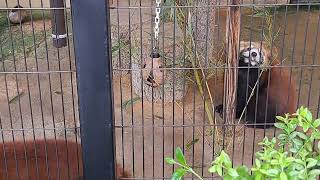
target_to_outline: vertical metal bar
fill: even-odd
[[[246,126],[244,126],[243,137],[242,155],[241,162],[242,166],[244,164],[245,148],[246,138]],[[246,83],[247,81],[246,92],[246,101],[249,101],[249,89],[248,82],[249,84],[249,79],[250,69],[248,64],[247,72]],[[255,6],[252,6],[252,14],[250,16],[250,24],[252,27],[253,18],[254,14]],[[249,38],[250,45],[251,47],[252,35],[252,29],[250,29]],[[244,118],[246,121],[247,117],[247,112],[248,108],[246,108],[244,114]],[[240,22],[240,31],[241,29],[242,24]],[[240,34],[240,40],[241,38],[241,32]],[[239,46],[239,52],[240,50],[240,44]],[[238,71],[239,69],[239,64],[238,66]],[[243,0],[242,1],[241,3],[243,3]],[[241,9],[240,10],[241,12]]]
[[[210,1],[206,1],[207,7],[202,9],[203,10],[205,10],[206,15],[206,27],[205,31],[206,36],[205,43],[205,52],[204,54],[205,58],[205,62],[203,76],[204,82],[202,87],[206,92],[207,79],[206,74],[207,76],[208,66],[208,43],[209,25],[209,18],[210,18],[212,14],[208,12],[210,12]],[[203,108],[204,108],[203,112],[202,131],[202,145],[201,164],[202,167],[201,170],[201,175],[204,176],[204,170],[205,164],[204,160],[205,156],[205,138],[204,136],[205,132],[206,114],[205,110],[206,102],[206,95],[207,94],[203,93]],[[210,123],[210,125],[210,130],[212,127]],[[200,62],[198,63],[203,63],[201,62]],[[210,93],[209,91],[208,93]],[[211,51],[211,48],[210,49]],[[211,105],[211,102],[210,103]]]
[[[116,8],[116,13],[117,19],[116,17],[117,25],[116,23],[117,31],[117,42],[119,47],[118,54],[118,63],[120,68],[122,68],[122,61],[121,54],[122,52],[120,36],[120,14],[119,9],[120,8]],[[121,140],[122,158],[122,168],[125,169],[125,160],[124,143],[124,132],[124,115],[123,108],[124,107],[120,106],[120,110],[121,128]],[[123,78],[122,72],[121,70],[119,79],[120,97],[120,104],[123,104],[123,82],[122,84]],[[119,6],[119,1],[117,1],[117,7]]]
[[[74,41],[77,73],[79,100],[79,111],[81,127],[81,133],[83,153],[84,179],[115,179],[114,144],[114,140],[112,96],[112,78],[111,67],[112,67],[110,47],[111,44],[110,39],[109,0],[103,1],[98,0],[84,1],[76,1],[72,1]]]
[[[47,70],[50,71],[49,55],[48,50],[48,43],[46,37],[47,37],[47,33],[46,32],[47,28],[45,22],[45,18],[44,9],[41,9],[41,14],[43,27],[44,43],[46,52],[45,57],[47,62]],[[48,78],[50,97],[49,104],[51,104],[51,106],[50,111],[51,109],[52,122],[54,130],[53,129],[54,134],[54,138],[55,140],[57,139],[56,135],[55,122],[56,117],[54,111],[53,102],[52,87],[51,82],[52,84],[51,77],[51,73],[48,74]],[[60,162],[59,158],[58,153],[57,143],[55,143],[55,156],[57,161],[56,166],[58,176],[59,178],[60,170]],[[34,51],[37,69],[39,69],[38,68],[37,47],[35,38],[33,38]],[[31,15],[31,19],[31,24],[33,32],[32,32],[34,37],[35,37],[33,16]],[[40,95],[41,95],[40,89],[41,85],[40,84],[39,76],[38,74],[37,79],[38,87]],[[50,170],[48,165],[46,164],[47,166],[47,170],[49,177],[48,179],[50,179]],[[40,2],[40,8],[44,8],[44,4],[42,0]],[[29,6],[32,7],[31,0],[29,0]],[[35,137],[34,139],[34,147],[36,150]],[[47,154],[46,155],[46,162],[47,164],[48,159]],[[31,14],[34,12],[30,9]],[[34,127],[34,123],[33,122],[32,127]],[[44,133],[44,137],[46,137],[45,132]],[[35,149],[35,155],[37,154]],[[37,162],[37,168],[39,169]],[[38,175],[38,180],[39,178],[39,173]],[[46,147],[46,143],[45,144],[45,149]],[[46,142],[46,138],[45,141]]]
[[[196,126],[194,126],[196,123],[196,96],[197,88],[198,88],[196,83],[194,83],[193,96],[193,121],[191,127],[192,125],[192,141],[190,142],[195,142],[195,130]],[[195,165],[195,159],[196,161],[195,152],[195,144],[192,144],[192,167],[196,166]],[[190,10],[192,14],[192,15],[197,14],[197,2],[193,2],[192,5],[192,10]],[[195,59],[197,58],[196,54],[197,50],[197,43],[193,44],[195,45],[191,45],[192,50],[193,54],[193,58]],[[194,42],[196,42],[198,35],[197,37],[197,33],[193,33],[194,31],[194,29],[192,29],[192,31],[193,35],[189,35],[193,38],[194,38]],[[197,29],[197,17],[195,17],[195,22],[192,22],[192,24],[195,23],[195,29]],[[196,82],[196,78],[194,75],[194,82]],[[192,175],[192,179],[196,176]]]
[[[284,21],[285,21],[284,26],[284,28],[282,36],[281,51],[280,62],[280,66],[284,65],[283,64],[284,53],[285,43],[285,38],[287,31],[288,17],[287,13],[288,15],[288,7],[286,4],[285,8]],[[274,129],[274,135],[273,133],[274,138],[276,136],[277,128]],[[282,75],[282,68],[280,68],[280,78]],[[276,113],[278,113],[278,105],[276,105]],[[279,83],[279,88],[277,89],[281,90],[280,85]]]
[[[304,40],[302,56],[301,65],[304,65],[305,61],[306,51],[307,41],[308,31],[309,29],[310,15],[311,17],[310,12],[310,5],[308,5],[308,9],[307,13],[308,11],[306,26],[304,36]],[[300,74],[299,81],[298,96],[297,103],[299,106],[300,102],[301,91],[302,83],[302,77],[304,70],[304,68],[302,67],[300,67]],[[312,84],[312,81],[308,82],[311,84]]]
[[[9,178],[8,168],[7,163],[6,155],[5,151],[3,151],[5,168],[6,179],[8,180]],[[5,90],[6,98],[7,102],[9,102],[8,91],[7,78],[7,74],[5,74],[4,77]],[[10,124],[12,124],[12,115],[10,105],[11,104],[7,103],[8,111],[9,116]],[[5,57],[3,47],[2,49],[2,44],[4,44],[2,41],[2,39],[0,39],[0,57]],[[14,156],[16,169],[18,170],[18,167],[16,159],[16,150],[15,145],[13,146]],[[3,150],[5,149],[4,138],[3,132],[1,132],[2,137],[3,149]],[[1,64],[2,64],[3,69],[4,73],[6,70],[5,63],[3,60]],[[11,34],[12,33],[11,30],[9,19],[7,19],[8,23],[8,27]],[[0,128],[3,129],[1,117],[0,118]],[[13,138],[13,142],[15,141],[13,133],[13,131],[11,131],[12,136]],[[6,14],[8,15],[9,12],[8,9]],[[8,7],[7,2],[6,0],[6,7]],[[11,36],[10,39],[12,39]],[[13,53],[15,52],[13,51],[12,51]],[[12,128],[12,125],[11,126]]]
[[[145,121],[144,114],[144,90],[143,92],[144,86],[144,82],[142,73],[142,69],[140,72],[141,80],[141,112],[142,126],[142,143],[143,167],[144,167],[145,148],[145,144],[144,125]],[[142,67],[143,65],[143,60],[144,62],[143,53],[143,35],[142,31],[143,25],[142,12],[141,8],[139,9],[140,21],[140,62]],[[139,5],[141,7],[142,5],[141,0],[140,0]]]
[[[183,71],[183,89],[182,94],[185,95],[187,89],[186,84],[186,75],[187,77],[186,68],[186,45],[187,29],[187,23],[183,23],[183,26],[181,26],[183,33],[183,67],[182,65]],[[185,151],[185,114],[186,98],[183,98],[182,103],[182,123],[183,127],[182,132],[182,149],[184,153]],[[185,17],[187,17],[188,13],[188,9],[185,7],[181,8],[180,8],[181,10],[181,14],[182,12]]]
[[[164,92],[165,88],[164,87],[164,83],[162,83],[162,96],[163,94],[162,103],[162,118],[163,116],[162,124],[163,128],[162,126],[162,152],[163,158],[165,155],[165,126],[164,128],[165,122],[164,124],[165,116],[165,111],[164,106],[165,108],[164,101]],[[162,46],[163,54],[165,54],[165,34],[166,36],[165,29],[165,23],[162,23],[162,34],[163,32],[162,41]],[[165,162],[163,159],[162,166],[162,176],[164,179],[165,175]],[[163,63],[163,67],[167,67],[166,66],[165,60],[163,56],[161,56]],[[164,71],[162,71],[162,77],[164,80]]]
[[[69,36],[69,32],[72,31],[72,27],[69,29],[68,13],[66,9],[67,9],[67,0],[65,0],[64,3],[65,12],[64,16],[66,23],[66,31],[67,39],[66,37],[67,42],[68,56],[69,60],[68,62],[69,70],[72,71],[72,64],[71,59],[72,61],[71,55],[70,40]],[[73,117],[74,129],[76,133],[75,138],[75,142],[78,143],[78,130],[76,122],[75,109],[74,87],[72,86],[74,85],[73,80],[73,72],[71,72],[69,78],[70,76],[70,84],[71,90],[72,104],[71,111],[73,115]],[[76,150],[76,154],[77,170],[77,174],[80,176],[79,150],[77,146]],[[65,132],[65,136],[66,148],[68,152],[68,146],[66,132],[66,127],[64,124]],[[69,170],[70,172],[70,167],[68,153],[67,151],[68,168],[68,172]],[[72,18],[72,12],[70,12],[71,16]],[[69,172],[68,173],[69,176]]]
[[[315,65],[316,53],[318,52],[316,52],[318,48],[317,46],[318,42],[319,29],[320,23],[320,14],[318,17],[317,28],[315,40],[314,42],[315,42],[312,54],[312,65]],[[311,93],[313,78],[314,68],[311,68],[311,77],[309,85],[309,90],[308,94],[307,107],[309,107],[310,103]],[[320,102],[320,101],[318,102],[319,104]],[[320,12],[319,10],[318,13]]]
[[[268,110],[269,98],[269,93],[271,78],[271,73],[268,73],[268,77],[267,92],[266,102],[265,105],[266,105],[265,110],[264,127],[263,136],[264,138],[266,135],[266,127],[267,121],[270,121],[268,120],[267,119]],[[272,25],[271,32],[272,34],[271,39],[270,52],[272,58],[274,53],[273,51],[274,47],[273,49],[275,38],[276,37],[274,37],[276,33],[273,33],[273,32],[275,28],[276,11],[276,7],[274,7],[274,10],[272,18]],[[276,68],[280,68],[278,67],[273,67]]]
[[[221,50],[220,45],[220,11],[220,6],[216,7],[216,13],[217,15],[215,19],[215,24],[217,24],[217,40],[215,44],[218,49],[217,50],[218,53]],[[214,87],[213,91],[215,91],[216,90],[218,69],[217,61],[214,62],[215,72],[216,76],[214,78]],[[212,161],[214,160],[215,154],[215,134],[217,134],[214,131],[212,139]],[[216,117],[216,113],[213,113],[213,116],[214,122],[217,122]],[[216,5],[220,5],[221,4],[221,0],[217,0],[216,3]],[[217,126],[216,124],[213,126],[214,130],[215,131],[217,131]],[[216,102],[216,95],[214,95],[213,98],[213,102]],[[216,31],[215,29],[214,33]],[[213,174],[212,175],[213,177]]]
[[[69,162],[69,155],[66,130],[66,125],[65,110],[65,106],[64,93],[62,81],[63,81],[62,75],[63,74],[59,73],[60,88],[61,96],[61,101],[63,121],[64,136],[65,140],[66,148],[66,161]],[[62,30],[66,33],[65,23],[62,24],[61,21],[65,22],[64,11],[65,7],[63,1],[62,2],[62,8],[64,8],[63,11],[59,11],[59,13],[63,14],[53,18],[52,22],[54,22],[55,26],[52,26],[53,30],[53,32],[58,32],[61,30]],[[57,39],[57,44],[53,44],[54,46],[59,47],[59,45],[64,45],[64,43],[66,47],[67,44],[66,39],[68,36],[62,38],[63,40],[62,39],[63,44],[60,41],[61,38],[57,36],[53,37]],[[61,60],[60,51],[57,47],[57,54],[58,66],[58,70],[61,71]],[[69,179],[70,177],[70,166],[68,162],[66,169],[68,177]],[[57,142],[55,142],[55,146],[57,149]],[[58,162],[58,166],[60,166],[59,163],[59,159]],[[58,170],[59,173],[60,169],[60,167]]]
[[[131,133],[131,138],[132,144],[131,142],[132,152],[132,175],[135,176],[135,146],[134,131],[135,127],[133,126],[135,125],[134,120],[134,108],[135,107],[131,106],[131,126],[132,124]],[[130,0],[128,0],[128,30],[129,52],[129,60],[131,73],[133,72],[132,69],[132,46],[131,21],[131,11],[130,7],[131,5]],[[130,80],[130,100],[134,99],[133,98],[133,78],[131,75]],[[144,172],[144,167],[143,170]],[[144,164],[144,161],[143,162]]]
[[[296,16],[294,32],[293,42],[293,46],[291,56],[291,62],[289,83],[290,85],[292,81],[293,71],[293,67],[295,58],[294,57],[296,49],[296,41],[298,30],[299,17],[299,13],[300,7],[298,3],[296,6]],[[287,99],[287,105],[289,102],[290,96],[288,96]],[[288,91],[293,87],[289,86],[288,89]],[[298,108],[299,104],[297,102],[297,107],[295,108]],[[299,97],[298,98],[299,100]]]
[[[24,37],[24,32],[22,26],[22,21],[19,21],[19,28],[21,33],[21,37],[22,41],[23,51],[24,67],[25,71],[27,71],[26,54],[25,44]],[[29,170],[28,161],[28,157],[26,149],[25,136],[25,132],[26,131],[22,130],[22,137],[24,145],[24,154],[26,169],[28,179],[30,180]],[[24,129],[24,121],[22,113],[21,105],[21,101],[19,97],[18,99],[18,103],[19,107],[20,117],[21,128]],[[29,85],[29,83],[28,74],[26,74],[28,87],[28,94],[30,98],[30,92]],[[19,82],[17,78],[16,86],[18,94],[19,94]],[[19,19],[22,19],[21,14],[20,12],[19,15]],[[17,0],[17,3],[20,4],[19,0]],[[31,108],[31,103],[30,105],[30,110]],[[15,66],[15,70],[16,72],[16,68]],[[29,98],[29,103],[30,101],[30,99]],[[15,62],[14,63],[15,65]]]
[[[12,28],[9,18],[7,18],[8,27],[9,31],[9,41],[12,53],[11,53],[13,61],[13,68],[14,72],[17,71],[16,62],[16,52],[14,46],[14,41]],[[10,122],[10,127],[11,129],[15,128],[13,126],[14,122],[13,113],[9,100],[9,91],[8,86],[7,77],[5,74],[5,81],[6,97],[9,114]],[[16,169],[16,178],[20,180],[19,162],[17,158],[17,150],[15,144],[15,142],[16,140],[14,131],[12,130],[11,132],[13,145],[14,157]],[[15,80],[17,94],[20,94],[19,89],[18,82],[18,78],[16,73],[14,82]],[[21,116],[21,107],[20,98],[18,98],[19,100],[19,104],[20,114]],[[9,8],[7,0],[5,0],[5,4],[6,8]],[[6,71],[5,69],[5,65],[4,61],[2,62],[4,71]],[[7,17],[9,16],[9,12],[7,9]]]
[[[172,110],[172,153],[175,154],[175,119],[175,78],[175,71],[174,69],[172,76],[172,105],[173,103]],[[172,49],[173,57],[173,63],[172,67],[176,67],[176,48],[175,50],[176,42],[176,7],[173,7],[173,39],[172,41],[173,45]]]

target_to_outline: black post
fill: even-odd
[[[67,44],[67,37],[68,37],[66,33],[64,9],[53,9],[51,12],[52,16],[51,21],[52,27],[52,31],[53,45],[58,48],[65,47]],[[64,8],[64,0],[50,0],[50,7],[53,8]]]
[[[73,26],[75,53],[77,72],[77,77],[79,101],[79,107],[81,131],[81,140],[83,149],[84,177],[87,180],[115,180],[114,142],[112,89],[111,54],[109,10],[109,5],[108,0],[72,0]]]

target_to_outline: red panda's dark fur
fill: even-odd
[[[297,99],[296,84],[289,67],[280,67],[281,63],[276,56],[276,49],[273,50],[273,54],[271,54],[271,50],[265,47],[259,42],[241,42],[240,45],[242,50],[252,45],[257,48],[261,48],[265,56],[264,65],[270,66],[265,68],[261,67],[255,68],[244,68],[249,66],[243,63],[239,57],[239,66],[243,68],[238,69],[237,101],[236,104],[236,118],[240,118],[241,115],[247,103],[247,113],[242,117],[250,127],[265,128],[272,127],[277,115],[283,116],[286,113],[295,113],[297,106]],[[250,100],[247,99],[250,95],[257,80],[259,81],[258,85]],[[216,106],[216,111],[222,114],[223,109],[223,105]],[[209,85],[210,89],[213,89],[212,84],[209,80]],[[263,68],[262,76],[259,79],[259,74]]]

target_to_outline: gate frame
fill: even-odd
[[[75,54],[77,74],[77,81],[79,104],[79,112],[81,132],[81,138],[83,153],[83,157],[84,179],[93,179],[97,180],[102,179],[115,179],[114,134],[114,130],[113,119],[114,121],[112,82],[112,71],[110,29],[109,0],[72,0],[72,10],[74,41]]]

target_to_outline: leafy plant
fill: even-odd
[[[320,125],[320,119],[313,119],[311,112],[307,108],[301,107],[292,115],[287,114],[283,117],[277,116],[279,122],[275,123],[275,126],[282,131],[277,138],[273,138],[270,140],[266,137],[258,144],[262,146],[262,150],[256,153],[256,157],[254,165],[250,170],[245,166],[233,167],[232,163],[228,155],[222,150],[220,154],[212,163],[212,166],[207,170],[211,173],[215,173],[227,180],[231,179],[242,180],[253,180],[275,179],[286,180],[309,179],[316,179],[316,177],[320,175],[320,157],[319,153],[320,147],[320,142],[317,141],[320,139],[320,133],[318,129]],[[180,148],[177,148],[176,155],[177,160],[170,158],[166,158],[167,164],[175,164],[181,167],[173,173],[172,179],[181,179],[187,172],[194,174],[200,179],[202,179],[186,162]],[[313,145],[317,142],[317,149],[313,149]]]
[[[172,178],[172,179],[179,180],[188,172],[193,174],[199,178],[200,179],[202,179],[201,176],[196,173],[187,163],[184,155],[183,154],[182,150],[178,147],[175,152],[175,159],[171,158],[167,158],[165,159],[167,163],[171,165],[175,164],[181,167],[179,168],[173,173]]]

